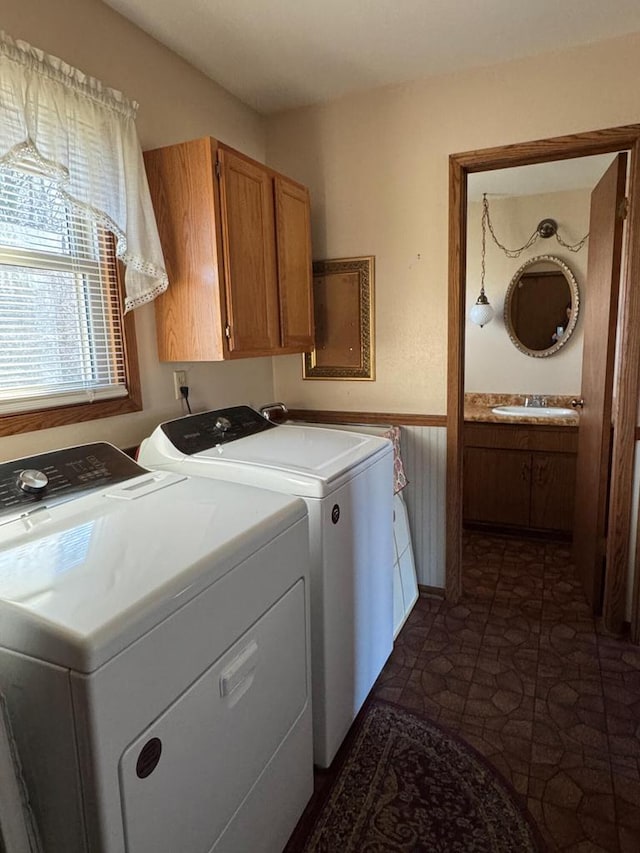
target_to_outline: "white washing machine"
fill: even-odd
[[[139,460],[147,466],[259,486],[303,497],[308,506],[311,555],[311,607],[314,761],[323,768],[329,765],[393,648],[393,568],[394,564],[392,490],[393,463],[391,442],[382,438],[313,427],[271,423],[249,407],[241,406],[189,416],[161,424],[141,446]]]
[[[393,503],[394,574],[393,579],[393,619],[395,640],[419,598],[419,593],[407,507],[400,490],[394,494]],[[385,436],[391,428],[359,424],[347,425],[337,424],[329,424],[323,428]],[[284,404],[279,403],[264,407],[268,410],[273,409],[276,413],[281,412]],[[318,425],[306,424],[310,427]]]
[[[23,771],[24,781],[45,853],[240,853],[282,850],[313,788],[308,613],[308,528],[304,501],[231,483],[213,483],[166,472],[147,472],[111,445],[98,443],[0,464],[0,684]]]

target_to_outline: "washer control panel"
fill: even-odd
[[[269,429],[276,428],[277,424],[271,423],[256,411],[246,406],[238,406],[194,415],[163,423],[161,429],[174,446],[183,454],[192,455],[219,445],[252,435]]]
[[[46,499],[46,504],[51,505],[70,496],[127,480],[147,472],[120,450],[107,443],[93,443],[54,451],[7,462],[0,463],[0,515],[21,510],[29,511],[33,505]]]

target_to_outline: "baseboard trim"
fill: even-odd
[[[434,598],[438,598],[445,599],[445,588],[437,586],[431,586],[422,584],[418,584],[418,588],[421,596]]]
[[[537,539],[556,542],[571,543],[572,539],[572,532],[568,531],[546,530],[490,523],[465,521],[463,527],[464,531],[470,531],[489,534],[494,534],[519,538]]]

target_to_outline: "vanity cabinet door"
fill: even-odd
[[[530,503],[531,453],[527,452],[488,448],[466,447],[464,453],[463,517],[465,521],[493,523],[523,526],[529,526]]]
[[[531,506],[530,527],[570,532],[573,525],[576,466],[576,454],[552,453],[534,453],[532,457],[531,496]]]

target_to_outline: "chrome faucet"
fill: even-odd
[[[547,406],[547,398],[542,395],[533,395],[525,397],[525,407],[535,407],[539,408]]]

